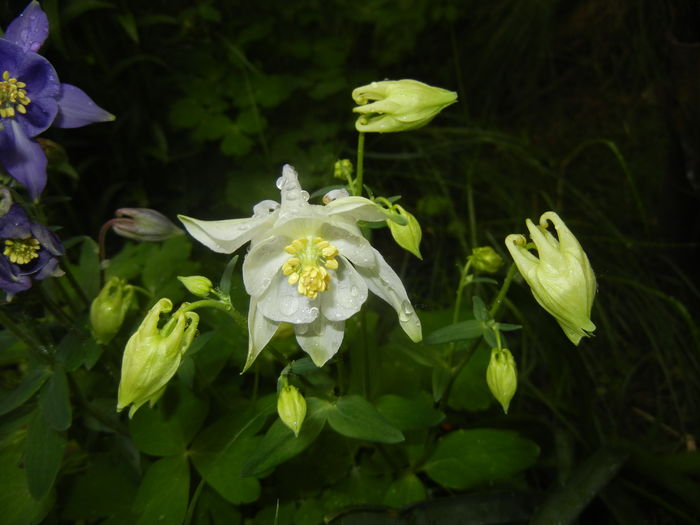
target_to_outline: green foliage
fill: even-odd
[[[65,154],[50,166],[49,185],[36,214],[55,226],[66,247],[65,277],[43,281],[0,308],[0,456],[0,525],[62,522],[316,525],[322,523],[696,523],[698,508],[700,378],[697,255],[697,188],[693,186],[700,107],[692,43],[698,41],[693,8],[681,2],[522,1],[466,2],[451,0],[284,2],[42,0],[51,22],[51,38],[42,51],[55,63],[63,81],[80,85],[102,106],[117,114],[116,122],[67,135],[53,128],[45,136],[65,145]],[[355,157],[351,89],[374,80],[413,78],[460,92],[458,101],[426,128],[411,133],[366,136],[363,180],[374,195],[389,195],[420,221],[422,262],[396,247],[385,227],[364,232],[399,274],[423,324],[424,342],[411,343],[398,328],[393,309],[375,298],[345,324],[346,336],[337,358],[319,370],[282,330],[243,375],[248,345],[245,314],[249,300],[236,258],[210,253],[184,235],[159,243],[129,243],[108,232],[102,254],[94,236],[119,206],[142,206],[209,219],[249,216],[252,205],[266,198],[283,162],[295,164],[309,190],[340,186],[332,176],[335,160]],[[523,231],[523,220],[551,209],[563,216],[587,252],[600,284],[593,312],[597,336],[573,348],[510,266],[502,238]],[[234,309],[200,309],[200,333],[184,355],[180,369],[153,408],[144,405],[131,419],[115,410],[123,348],[150,306],[163,296],[177,303],[198,301],[175,277],[201,274],[217,284]],[[136,302],[113,340],[101,346],[90,335],[88,305],[113,275],[136,287]],[[490,393],[485,378],[491,347],[510,348],[518,364],[518,390],[505,417]],[[298,438],[278,420],[274,406],[281,372],[307,398],[307,415]],[[465,268],[473,247],[491,245],[507,264],[488,278]],[[9,3],[0,10],[3,27],[17,13]]]

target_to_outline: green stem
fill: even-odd
[[[361,196],[363,192],[363,170],[364,152],[365,136],[364,132],[359,132],[358,139],[357,154],[356,171],[356,175],[355,182],[353,186],[353,196]]]
[[[513,263],[510,267],[505,278],[503,283],[496,297],[493,301],[489,310],[489,316],[494,319],[507,293],[517,270],[517,266]]]
[[[459,312],[461,308],[461,304],[463,292],[463,289],[472,281],[468,272],[471,266],[471,261],[469,258],[462,270],[458,287],[456,294],[455,304],[453,314],[452,324],[457,323],[459,316]]]

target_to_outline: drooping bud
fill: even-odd
[[[90,309],[90,318],[93,336],[98,343],[105,345],[117,334],[134,299],[134,288],[118,277],[112,277],[104,286],[92,303]]]
[[[499,270],[503,263],[501,256],[490,246],[484,246],[482,247],[477,247],[472,250],[472,254],[468,258],[472,267],[475,271],[483,273],[494,273]]]
[[[507,237],[505,242],[521,274],[530,287],[534,297],[540,305],[556,319],[567,336],[577,346],[583,336],[589,336],[597,328],[590,318],[592,306],[596,291],[596,279],[587,257],[578,241],[555,212],[550,211],[543,214],[540,219],[540,223],[537,227],[529,219],[525,220],[532,239],[537,249],[539,258],[532,254],[526,247],[527,242],[524,236],[517,234],[512,234]],[[558,240],[547,230],[548,222],[552,222],[557,232]]]
[[[387,224],[395,241],[403,248],[413,254],[420,259],[422,259],[420,252],[420,244],[422,237],[422,231],[419,222],[414,216],[399,205],[394,205],[391,210],[396,213],[405,220],[405,224],[400,224],[392,220],[387,220]]]
[[[382,133],[407,131],[417,129],[426,125],[442,110],[457,101],[457,93],[431,86],[415,80],[404,79],[396,81],[381,81],[357,88],[352,92],[352,96],[358,107],[352,108],[354,112],[361,114],[355,125],[357,130],[361,132],[377,132]]]
[[[177,276],[178,280],[186,287],[188,291],[197,296],[204,298],[208,297],[213,289],[213,284],[209,279],[203,276],[195,275],[197,276]]]
[[[501,405],[505,413],[507,414],[510,402],[516,392],[517,386],[517,373],[515,361],[510,351],[504,348],[503,349],[493,348],[491,352],[491,358],[487,369],[486,376],[487,383],[492,394]]]
[[[116,211],[117,220],[116,218],[112,224],[113,230],[119,235],[137,241],[158,242],[166,240],[172,237],[184,234],[184,231],[179,228],[171,221],[166,216],[155,210],[146,208],[121,208]]]
[[[117,412],[130,405],[129,418],[133,417],[134,413],[147,401],[152,407],[162,395],[168,382],[176,373],[183,356],[196,334],[199,317],[195,312],[183,311],[182,307],[172,315],[162,328],[158,327],[161,313],[169,313],[172,309],[172,302],[166,298],[161,298],[149,311],[138,329],[127,342],[122,362],[121,379],[119,386]]]
[[[304,398],[296,387],[292,385],[287,385],[281,388],[278,398],[277,407],[279,418],[286,426],[292,430],[297,438],[306,415],[306,402]]]

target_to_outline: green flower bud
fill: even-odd
[[[589,317],[596,291],[596,279],[587,257],[578,241],[556,213],[550,211],[543,214],[540,219],[540,226],[535,226],[529,219],[525,220],[532,239],[537,249],[539,258],[532,254],[526,247],[527,242],[524,236],[516,234],[508,235],[505,242],[521,274],[530,287],[533,295],[539,304],[557,320],[566,335],[577,346],[583,336],[590,336],[596,327]],[[557,232],[558,240],[547,230],[548,222],[552,222]]]
[[[277,409],[281,421],[294,432],[295,436],[298,436],[306,415],[306,402],[304,398],[296,387],[292,385],[288,385],[281,388],[278,398]]]
[[[186,287],[188,291],[197,296],[204,298],[208,297],[213,288],[212,282],[206,277],[196,275],[198,276],[177,276],[178,280]]]
[[[483,273],[494,273],[499,270],[503,263],[501,256],[490,246],[484,246],[482,247],[477,247],[472,250],[472,254],[468,258],[472,267],[475,271]]]
[[[352,92],[352,96],[358,107],[352,108],[354,112],[362,114],[356,121],[356,129],[361,132],[377,132],[382,133],[407,131],[417,129],[426,125],[442,110],[457,101],[457,94],[451,91],[430,86],[415,80],[403,79],[405,80],[372,82],[371,84],[357,88]]]
[[[420,225],[418,221],[414,216],[399,205],[393,205],[392,210],[405,220],[406,224],[402,225],[390,219],[387,220],[387,224],[395,241],[403,248],[413,254],[420,259],[422,259],[420,252],[420,244],[422,237],[422,233]]]
[[[130,405],[129,418],[147,401],[152,407],[162,395],[167,384],[177,371],[183,355],[195,337],[199,318],[196,313],[179,310],[172,315],[162,328],[158,327],[161,312],[166,314],[172,310],[172,302],[166,298],[161,298],[149,311],[136,332],[131,336],[124,351],[118,395],[117,412]]]
[[[507,414],[510,402],[516,392],[517,386],[517,375],[516,364],[511,352],[507,349],[501,349],[495,348],[492,349],[490,361],[487,369],[486,376],[487,383],[492,394],[501,405],[505,413]]]
[[[339,179],[346,180],[352,176],[353,172],[353,166],[352,162],[348,159],[342,159],[335,162],[334,167],[334,172],[333,177]]]
[[[93,337],[100,344],[107,344],[117,334],[134,299],[134,288],[123,280],[113,276],[105,285],[92,303],[90,309],[90,318]]]
[[[121,208],[116,211],[117,219],[113,219],[112,226],[113,230],[119,235],[137,241],[160,242],[176,236],[184,234],[183,230],[179,228],[165,216],[156,210],[144,208]]]

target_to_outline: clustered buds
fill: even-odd
[[[491,356],[486,375],[487,383],[492,394],[501,405],[505,413],[507,414],[510,402],[516,392],[517,386],[517,373],[515,361],[510,351],[505,348],[493,348],[491,352]]]
[[[352,98],[359,105],[352,110],[362,115],[356,120],[356,129],[361,132],[376,132],[383,133],[409,131],[425,126],[442,110],[457,101],[457,93],[431,86],[415,80],[404,79],[402,80],[373,82],[352,91]]]
[[[147,401],[152,407],[162,395],[168,382],[176,373],[182,358],[197,333],[199,317],[195,312],[183,311],[182,307],[174,313],[162,328],[158,327],[161,314],[171,312],[173,304],[168,298],[161,298],[149,311],[138,329],[127,342],[122,362],[121,379],[119,386],[117,412],[132,404],[129,413],[129,418]]]
[[[523,277],[530,287],[533,295],[539,304],[557,320],[566,335],[577,346],[583,336],[589,336],[597,328],[590,318],[592,306],[596,291],[596,279],[588,259],[579,242],[556,213],[549,210],[541,216],[539,225],[535,225],[531,220],[527,219],[526,224],[538,253],[538,258],[528,250],[524,235],[512,234],[507,236],[505,243]],[[547,229],[549,221],[553,224],[557,232],[558,240]]]
[[[277,405],[277,409],[280,420],[298,436],[306,415],[306,402],[304,398],[296,387],[292,385],[287,385],[282,387],[279,393]]]
[[[90,318],[93,336],[98,343],[107,344],[117,334],[134,299],[134,288],[118,277],[112,277],[105,285],[92,303],[90,309]]]

